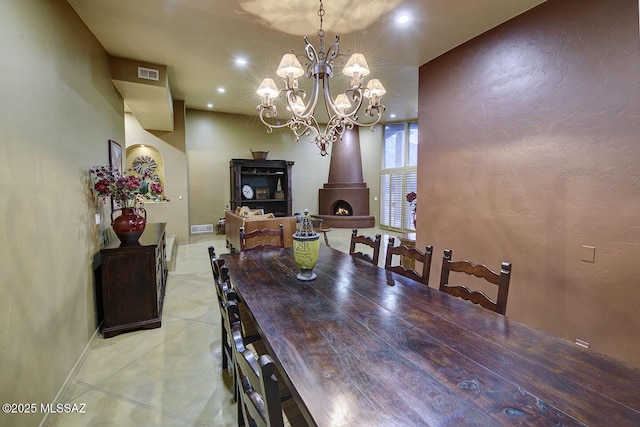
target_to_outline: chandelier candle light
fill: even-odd
[[[307,135],[309,139],[319,147],[323,156],[328,154],[329,145],[341,139],[345,130],[358,126],[368,126],[373,130],[382,117],[385,107],[379,100],[387,92],[378,79],[370,79],[365,88],[363,79],[371,73],[362,53],[353,53],[341,71],[351,79],[350,87],[340,94],[334,99],[331,93],[330,80],[333,76],[334,60],[340,55],[339,34],[326,51],[324,45],[323,17],[325,12],[321,0],[318,15],[320,19],[320,27],[318,31],[320,46],[319,51],[310,43],[308,37],[304,36],[306,57],[306,72],[295,54],[289,53],[284,55],[276,72],[284,81],[286,87],[280,91],[272,78],[265,78],[256,92],[261,97],[261,103],[257,107],[261,121],[269,128],[268,133],[275,129],[288,127],[295,133],[297,142],[302,135]],[[279,124],[273,120],[277,115],[277,109],[273,102],[279,95],[284,92],[287,108],[291,115],[287,122]],[[328,119],[325,129],[321,130],[318,122],[314,115],[321,91],[323,95]],[[298,87],[298,78],[304,75],[312,80],[312,93],[305,105],[306,92]],[[363,102],[363,98],[367,98],[369,103],[364,114],[374,118],[371,123],[359,122],[358,114]]]

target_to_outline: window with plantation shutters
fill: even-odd
[[[411,231],[415,229],[413,223],[413,207],[406,199],[406,194],[413,191],[417,193],[417,123],[402,123],[386,124],[384,130],[383,157],[383,163],[380,175],[380,226],[386,228]]]
[[[417,192],[417,171],[414,167],[414,171],[406,170],[404,174],[404,184],[403,188],[402,193],[405,197],[403,197],[404,213],[403,220],[404,218],[403,228],[414,230],[415,228],[413,224],[413,206],[416,204],[413,205],[406,200],[406,195],[411,192]]]
[[[403,209],[402,186],[402,172],[396,173],[383,173],[381,176],[381,205],[380,224],[388,227],[397,228],[402,228]]]

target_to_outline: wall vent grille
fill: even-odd
[[[192,225],[190,226],[191,234],[206,233],[213,233],[214,229],[213,224],[203,224],[199,225]]]
[[[159,81],[159,70],[142,67],[138,67],[138,78],[143,79],[158,81]]]

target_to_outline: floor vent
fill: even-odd
[[[138,67],[138,78],[150,80],[159,81],[159,70],[142,67]]]
[[[206,233],[213,233],[214,229],[213,224],[202,224],[200,225],[191,225],[190,230],[191,228],[191,234]]]

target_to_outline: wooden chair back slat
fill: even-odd
[[[277,230],[271,229],[259,229],[248,232],[244,232],[244,227],[240,227],[240,251],[259,250],[284,248],[284,237],[283,224],[279,224],[279,228]],[[257,244],[251,245],[250,244],[249,240],[256,239]]]
[[[395,241],[394,237],[389,237],[385,261],[385,269],[409,278],[428,286],[433,250],[432,245],[427,245],[424,252],[416,248],[411,248],[405,245],[394,246]],[[423,263],[421,273],[413,269],[408,269],[401,265],[393,265],[393,256],[398,256],[402,258],[411,258],[417,262]]]
[[[349,254],[353,256],[373,264],[377,266],[379,260],[381,241],[381,235],[376,233],[375,238],[357,234],[358,230],[353,228],[350,244]],[[356,248],[357,244],[367,246],[372,250],[372,254],[365,253],[361,251],[357,251]]]
[[[462,298],[485,308],[504,315],[506,311],[512,264],[507,262],[502,262],[500,273],[497,273],[483,264],[478,265],[468,260],[456,261],[452,261],[452,250],[445,249],[443,258],[440,283],[439,289],[451,295]],[[450,272],[457,272],[483,279],[488,282],[498,286],[497,296],[495,300],[491,298],[483,292],[472,290],[464,284],[454,285],[450,284]]]

